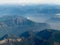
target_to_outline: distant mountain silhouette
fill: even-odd
[[[4,33],[2,35],[5,33],[10,34],[17,36],[18,36],[22,33],[26,31],[31,31],[29,30],[36,31],[41,31],[41,30],[50,28],[50,27],[48,24],[44,23],[37,23],[32,21],[20,16],[5,16],[0,19],[0,24],[1,28],[0,28]]]
[[[58,5],[50,5],[43,4],[39,5],[28,5],[24,6],[18,5],[0,5],[0,10],[1,14],[0,12],[1,17],[3,15],[19,15],[23,16],[21,15],[27,16],[25,14],[53,14],[60,13],[60,6]],[[52,16],[53,15],[51,15],[51,16]]]
[[[60,13],[60,6],[58,5],[50,5],[42,4],[40,5],[27,5],[23,6],[19,5],[0,5],[0,10],[1,14],[0,12],[0,17],[6,15],[19,15],[25,17],[30,17],[30,16],[35,19],[36,17],[36,20],[34,21],[38,22],[44,22],[48,19],[55,16],[55,15]],[[38,17],[39,17],[39,18],[38,19]],[[41,19],[41,17],[42,17],[42,18]],[[33,19],[32,18],[32,20],[33,20]],[[41,20],[39,20],[39,19],[40,19]],[[38,20],[38,21],[37,21],[37,20]]]

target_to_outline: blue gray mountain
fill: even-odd
[[[27,31],[20,34],[20,38],[23,39],[19,42],[15,42],[12,44],[16,45],[20,45],[18,44],[23,45],[33,45],[31,44],[36,45],[50,45],[55,44],[55,42],[59,43],[60,41],[60,31],[58,30],[50,29],[46,29],[38,32],[28,31]],[[5,36],[6,39],[10,37],[7,36],[7,34],[2,37],[3,39]],[[9,45],[9,43],[5,43],[8,44]],[[5,44],[4,43],[4,45],[5,45]]]
[[[55,16],[55,14],[56,14],[60,13],[60,6],[58,5],[49,5],[44,4],[40,5],[24,5],[26,6],[18,5],[0,5],[0,16],[7,15],[19,15],[25,17],[30,17],[30,19],[36,22],[40,22],[44,22],[48,19]],[[36,17],[36,21],[35,19]],[[41,20],[39,20],[39,19],[40,19]],[[37,21],[37,20],[38,20],[38,21]]]
[[[21,15],[26,16],[28,13],[30,15],[31,13],[33,17],[33,13],[35,17],[36,15],[39,16],[40,16],[42,13],[44,17],[44,13],[46,17],[46,15],[51,15],[51,16],[57,13],[60,13],[60,7],[59,9],[60,6],[58,5],[24,5],[26,6],[18,5],[0,5],[0,13],[1,17],[3,15],[19,15],[23,16]]]
[[[22,43],[28,45],[26,44],[30,45],[33,44],[34,45],[38,45],[36,44],[41,45],[51,45],[55,43],[56,42],[58,42],[59,44],[60,40],[60,31],[59,30],[49,29],[45,29],[45,30],[38,32],[34,33],[36,32],[31,31],[25,32],[20,35],[20,36],[24,38]]]
[[[9,34],[13,35],[18,36],[22,33],[26,31],[31,31],[29,30],[37,31],[41,31],[41,30],[50,28],[50,25],[49,25],[45,23],[37,23],[32,21],[20,16],[2,16],[4,17],[0,18],[0,35],[1,33],[0,37],[1,37],[6,34],[7,34],[11,35]]]

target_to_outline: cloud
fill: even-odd
[[[0,4],[55,4],[60,5],[60,0],[0,0]]]

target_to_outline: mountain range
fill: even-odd
[[[39,22],[45,22],[46,20],[51,18],[52,17],[57,16],[55,15],[60,13],[60,6],[58,5],[50,5],[43,4],[39,5],[24,5],[26,6],[18,5],[0,5],[0,17],[6,15],[19,15],[27,18],[28,16],[30,20],[31,18],[32,21]],[[35,18],[36,18],[36,19],[35,20]]]
[[[45,29],[45,30],[38,32],[34,33],[36,32],[31,31],[23,33],[19,36],[24,37],[24,39],[22,40],[26,41],[22,44],[34,45],[38,45],[36,44],[41,45],[54,45],[54,42],[58,42],[59,44],[60,40],[59,37],[60,39],[60,31],[59,30],[49,29]]]
[[[20,38],[23,39],[19,42],[12,43],[15,45],[54,45],[56,41],[59,45],[60,39],[60,31],[58,30],[50,29],[46,29],[38,32],[28,31],[21,33]],[[6,35],[5,34],[5,36],[6,36]]]
[[[28,5],[24,6],[20,5],[0,5],[0,13],[1,17],[3,15],[15,15],[26,16],[31,14],[31,16],[35,15],[33,16],[37,15],[38,16],[42,14],[48,15],[48,14],[52,16],[52,15],[60,13],[60,7],[59,9],[60,6],[58,5],[45,5],[41,4],[43,5]]]
[[[0,5],[0,41],[5,40],[5,39],[8,40],[7,42],[9,42],[8,44],[3,44],[5,45],[9,45],[9,43],[12,43],[10,42],[9,41],[8,39],[10,39],[14,41],[16,40],[17,37],[19,39],[20,37],[21,41],[22,42],[15,42],[14,45],[52,45],[56,42],[60,43],[60,30],[59,32],[60,28],[60,17],[56,15],[59,14],[60,14],[60,6],[58,5],[28,5],[24,6],[18,5]],[[14,38],[15,40],[13,40]]]
[[[17,36],[19,36],[19,34],[23,33],[23,32],[32,30],[33,31],[41,31],[41,30],[50,28],[50,25],[45,23],[37,23],[32,21],[20,16],[2,16],[4,17],[0,18],[0,33],[1,33],[0,37],[1,37],[6,34],[11,34]]]

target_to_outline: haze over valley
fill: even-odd
[[[1,40],[0,44],[3,45],[49,45],[56,44],[53,42],[60,42],[60,5],[52,5],[48,4],[50,5],[44,4],[37,5],[39,4],[35,5],[17,5],[13,4],[15,5],[9,5],[11,4],[7,5],[6,4],[4,5],[0,5],[0,42]]]

